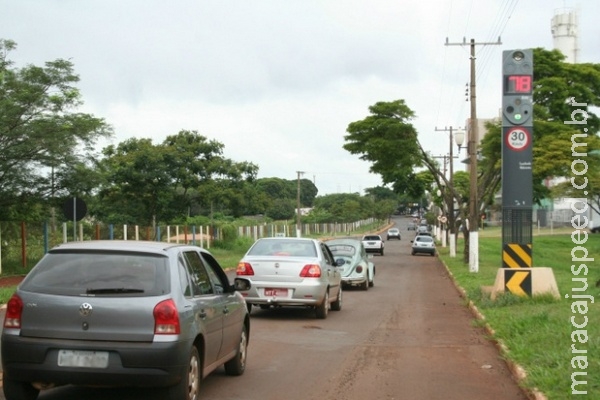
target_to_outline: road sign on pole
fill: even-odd
[[[508,50],[503,52],[502,72],[503,76],[502,117],[502,244],[503,268],[515,266],[525,268],[531,267],[533,191],[532,174],[533,101],[533,50]],[[517,295],[530,295],[531,291],[523,288],[522,282],[525,282],[525,275],[517,273],[506,288]],[[511,254],[518,259],[510,264],[506,262],[507,254]],[[529,251],[517,251],[513,249],[525,249]]]

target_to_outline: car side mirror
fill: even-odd
[[[245,291],[250,289],[251,288],[251,284],[249,280],[241,278],[236,278],[235,277],[233,286],[236,291]]]

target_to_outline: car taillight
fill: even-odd
[[[363,268],[361,265],[357,266],[356,271],[356,272],[361,273],[363,270]]]
[[[303,268],[300,274],[300,277],[320,277],[321,275],[321,269],[319,265],[317,264],[308,264],[303,267]]]
[[[8,302],[7,305],[4,323],[4,328],[21,328],[21,319],[23,307],[23,302],[19,296],[14,293]]]
[[[239,275],[244,276],[254,275],[253,267],[249,264],[251,263],[243,262],[239,262],[236,269],[236,275],[241,276]]]
[[[167,334],[180,334],[180,321],[178,311],[174,302],[172,299],[167,299],[157,304],[154,308],[153,313],[155,321],[155,326],[154,333],[162,335]]]

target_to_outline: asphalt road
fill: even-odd
[[[324,399],[347,400],[382,399],[438,400],[523,400],[528,399],[518,387],[493,344],[485,338],[485,331],[473,326],[473,318],[437,257],[426,255],[410,256],[410,240],[415,234],[404,229],[409,219],[397,219],[403,240],[386,241],[385,256],[374,256],[377,271],[374,286],[367,291],[352,289],[344,290],[342,311],[329,313],[327,320],[317,320],[311,311],[296,309],[265,310],[253,309],[248,361],[246,373],[239,377],[227,377],[221,368],[202,381],[201,398],[225,400],[299,400]],[[42,392],[40,400],[105,400],[111,398],[123,400],[163,399],[156,390],[125,390],[64,387]]]

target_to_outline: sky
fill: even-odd
[[[78,84],[84,104],[79,110],[103,119],[115,129],[113,141],[100,144],[100,148],[132,138],[151,138],[156,145],[182,130],[191,130],[224,145],[223,156],[237,162],[251,162],[259,166],[258,178],[297,179],[298,174],[313,181],[321,194],[357,192],[383,184],[379,176],[369,172],[369,163],[343,149],[349,123],[367,118],[371,104],[402,99],[417,114],[413,122],[423,147],[437,157],[449,154],[450,138],[446,127],[463,128],[471,110],[465,93],[470,77],[470,46],[445,44],[476,41],[476,101],[478,118],[497,117],[501,104],[501,58],[504,50],[540,47],[553,49],[551,21],[554,14],[569,9],[577,10],[579,19],[578,39],[580,62],[600,63],[600,2],[593,0],[575,1],[554,0],[223,0],[0,0],[0,38],[16,41],[18,48],[8,55],[16,67],[69,58],[81,80]],[[456,160],[455,171],[464,167]]]

